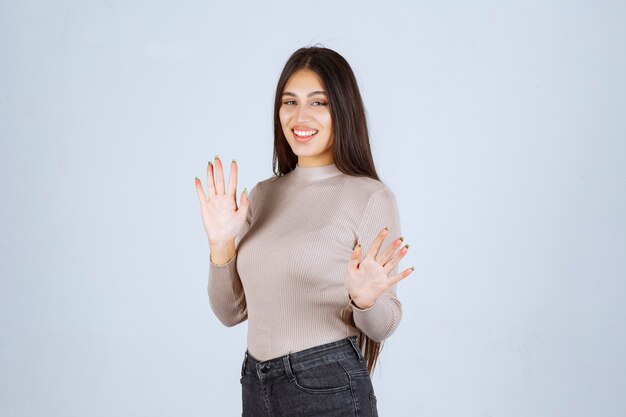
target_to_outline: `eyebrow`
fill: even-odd
[[[310,97],[316,94],[321,94],[326,95],[326,92],[324,91],[315,91],[308,94],[307,97]],[[296,94],[295,94],[291,92],[285,92],[282,94],[283,96],[286,95],[296,97]]]

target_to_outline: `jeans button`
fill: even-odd
[[[268,372],[271,367],[271,365],[266,363],[266,364],[261,365],[260,370],[263,372]]]

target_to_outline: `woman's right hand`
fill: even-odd
[[[200,179],[195,178],[195,184],[199,200],[203,224],[210,243],[221,243],[235,240],[245,221],[249,205],[248,197],[245,191],[241,193],[240,205],[238,209],[236,199],[237,177],[237,165],[235,159],[231,162],[228,189],[225,193],[224,173],[222,163],[217,154],[213,165],[210,161],[207,166],[208,198],[205,194]]]

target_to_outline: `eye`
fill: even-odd
[[[319,101],[316,101],[311,104],[316,105],[316,102],[318,106],[326,106],[327,104],[327,103]]]
[[[288,100],[284,102],[282,103],[284,104],[288,104],[296,102],[292,100]]]

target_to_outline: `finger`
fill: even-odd
[[[236,196],[237,180],[237,172],[238,167],[234,158],[231,163],[230,170],[229,179],[228,190],[228,194],[234,196],[232,197]]]
[[[414,267],[410,267],[395,275],[389,278],[388,282],[390,287],[396,284],[402,280],[407,277],[414,271]]]
[[[362,253],[362,248],[360,244],[361,243],[357,243],[352,252],[351,257],[349,263],[349,268],[352,269],[358,269],[358,265],[359,265]]]
[[[210,160],[207,165],[207,181],[208,195],[213,197],[216,193],[215,189],[214,176],[214,166]]]
[[[224,178],[223,166],[219,155],[215,155],[215,188],[217,194],[224,194],[225,187]]]
[[[372,243],[368,251],[367,256],[371,256],[374,260],[376,257],[381,246],[388,233],[388,230],[386,226],[384,229],[382,229]]]
[[[390,259],[394,254],[396,250],[402,243],[404,239],[401,235],[400,237],[392,241],[382,253],[378,255],[376,261],[380,264],[384,266]]]
[[[205,204],[207,200],[205,193],[200,180],[198,177],[195,177],[195,186],[199,200],[201,204]]]
[[[409,244],[405,244],[386,264],[383,265],[383,270],[387,273],[389,273],[400,261],[406,254],[408,251]]]
[[[247,212],[249,208],[249,201],[247,193],[246,194],[247,189],[244,189],[241,194],[239,208],[238,206],[237,214],[240,216],[244,217],[244,221],[247,214]]]

